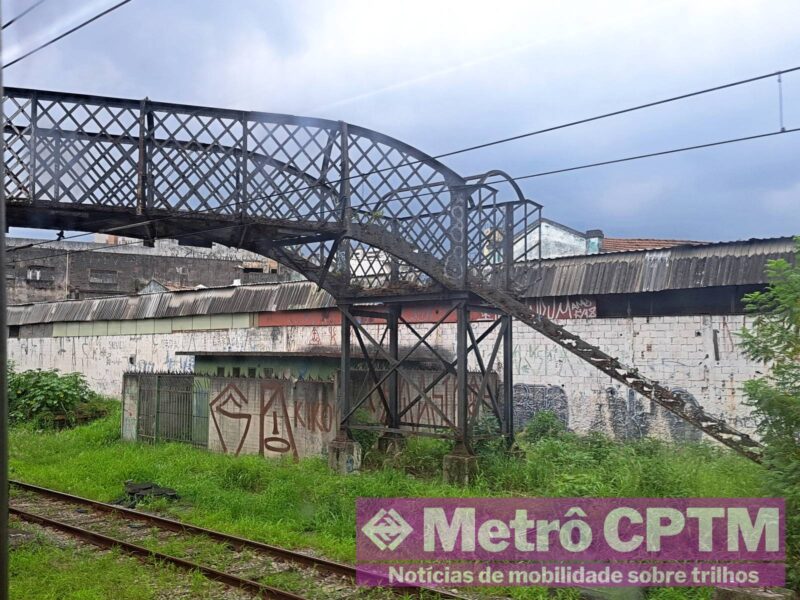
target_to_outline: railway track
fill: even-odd
[[[22,493],[13,495],[10,513],[23,520],[60,531],[83,541],[105,548],[117,548],[131,555],[174,565],[179,568],[199,572],[210,579],[245,591],[258,597],[280,600],[305,600],[304,596],[258,581],[260,575],[284,571],[290,566],[308,572],[308,577],[319,583],[322,597],[357,597],[361,595],[374,598],[377,590],[355,587],[356,569],[352,566],[260,542],[200,527],[179,521],[34,485],[12,480],[11,486]],[[196,540],[196,547],[209,550],[209,544],[227,549],[226,556],[220,556],[219,548],[211,552],[223,567],[210,566],[160,550],[157,546],[175,547],[175,543]],[[446,591],[420,587],[416,588],[395,588],[383,590],[386,597],[396,593],[457,600],[466,600],[462,596]]]

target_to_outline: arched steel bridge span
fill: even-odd
[[[397,352],[398,304],[432,296],[452,300],[458,317],[457,358],[450,362],[441,357],[443,372],[457,375],[459,415],[452,427],[465,445],[469,446],[468,404],[467,363],[472,352],[484,377],[476,393],[483,403],[489,374],[502,343],[506,355],[503,400],[489,392],[486,404],[497,416],[509,441],[513,435],[511,396],[511,318],[520,320],[605,373],[651,399],[744,455],[759,460],[759,444],[719,419],[685,403],[684,399],[543,317],[515,297],[514,269],[539,258],[539,205],[525,197],[513,181],[500,170],[465,178],[420,150],[386,135],[344,122],[284,115],[15,88],[3,89],[5,190],[8,226],[115,233],[140,239],[175,238],[188,245],[220,244],[246,249],[273,258],[321,285],[337,299],[344,315],[342,333],[342,370],[349,372],[350,332],[354,331],[365,355],[370,344],[391,366],[385,379],[371,373],[387,413],[386,431],[399,432],[404,412],[397,404],[397,380],[406,376],[403,357]],[[467,314],[471,306],[498,312],[500,324],[491,356],[482,357]],[[385,319],[390,340],[388,352],[360,326],[359,315]],[[360,404],[350,402],[351,390],[342,389],[344,422]],[[387,311],[354,306],[365,302],[385,304]],[[425,335],[415,333],[418,343],[435,353]],[[429,389],[419,389],[415,402],[428,400]]]

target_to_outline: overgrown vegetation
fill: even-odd
[[[180,444],[145,445],[120,441],[119,411],[87,425],[65,430],[40,432],[28,427],[11,430],[11,477],[107,501],[120,496],[124,480],[151,481],[177,489],[182,499],[176,503],[157,501],[151,507],[193,523],[288,547],[312,549],[337,560],[354,560],[355,499],[359,497],[426,496],[654,496],[762,496],[762,468],[728,451],[702,444],[673,446],[650,440],[620,444],[599,436],[582,437],[565,432],[537,437],[530,432],[542,430],[547,414],[534,421],[521,442],[521,452],[512,457],[503,452],[482,454],[479,479],[465,490],[441,482],[441,458],[450,448],[443,440],[411,438],[405,451],[355,476],[343,477],[330,472],[324,459],[266,460],[257,456],[235,457],[208,452]],[[546,598],[542,590],[516,588],[508,592],[515,598]]]
[[[8,389],[9,417],[11,424],[30,423],[37,427],[70,426],[106,415],[113,401],[108,401],[90,389],[83,375],[79,373],[61,374],[56,370],[32,370],[17,372],[11,363],[8,367]]]
[[[770,284],[766,291],[749,294],[744,298],[748,311],[754,315],[752,326],[741,333],[742,345],[747,355],[770,366],[769,374],[746,382],[745,392],[759,422],[759,431],[766,446],[764,456],[769,494],[786,498],[788,563],[787,577],[794,588],[800,590],[800,236],[796,240],[796,257],[794,266],[784,259],[773,260],[768,263],[767,273]]]

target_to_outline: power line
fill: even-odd
[[[793,67],[759,75],[683,94],[614,111],[508,137],[431,156],[424,159],[405,161],[391,167],[385,167],[325,182],[324,185],[333,185],[355,179],[364,179],[371,175],[395,169],[401,166],[411,166],[423,163],[428,160],[436,160],[497,145],[596,121],[699,96],[795,72],[800,71],[800,65]],[[316,183],[308,186],[297,188],[287,193],[276,193],[267,195],[255,196],[250,200],[266,200],[322,186],[322,183]],[[235,204],[235,200],[220,206]]]
[[[9,20],[9,21],[2,25],[2,30],[4,30],[18,20],[22,18],[26,15],[45,2],[47,0],[37,0],[33,4],[16,16]]]
[[[72,28],[65,32],[40,45],[19,57],[8,63],[3,65],[3,69],[10,67],[35,53],[47,47],[68,36],[86,26],[117,9],[131,1],[132,0],[122,0],[122,1]]]
[[[800,132],[800,127],[735,138],[701,144],[630,156],[563,168],[503,179],[487,180],[484,184],[502,183],[510,181],[518,181],[562,173],[609,165],[684,152],[771,137],[778,136],[789,133]],[[398,199],[407,199],[430,196],[438,193],[431,191],[403,197]],[[462,186],[450,186],[454,188],[470,188],[470,183]],[[431,185],[441,184],[445,182],[435,182]],[[379,206],[375,205],[361,205],[366,207]]]
[[[776,136],[800,131],[800,127],[796,128],[784,129],[777,131],[730,139],[690,146],[683,147],[667,150],[598,162],[554,170],[542,172],[511,178],[513,181],[517,181],[550,175],[585,169],[643,159],[718,146]]]
[[[735,87],[774,77],[793,72],[800,71],[800,65],[791,68],[757,76],[688,93],[619,110],[554,126],[480,144],[434,156],[434,160],[489,147],[529,137],[595,121],[665,104]]]
[[[800,71],[800,65],[789,68],[699,90],[610,112],[516,135],[462,148],[421,159],[407,161],[391,167],[386,167],[326,182],[327,186],[395,169],[399,166],[411,166],[422,163],[428,160],[435,160],[473,151],[571,127],[654,107],[711,93],[795,72]],[[314,185],[295,189],[294,192],[310,189],[321,184]],[[252,198],[257,200],[271,198],[275,195],[270,195]]]

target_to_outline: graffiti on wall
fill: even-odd
[[[209,407],[213,423],[223,452],[228,453],[230,448],[226,442],[231,442],[231,434],[223,435],[223,427],[226,432],[239,430],[239,438],[231,447],[235,446],[234,454],[238,456],[247,437],[253,416],[247,409],[249,403],[248,399],[235,384],[230,383],[210,402]],[[227,418],[237,422],[237,426],[233,427],[225,422]],[[240,422],[244,424],[244,430],[239,426]]]
[[[567,297],[563,298],[554,298],[538,299],[530,305],[534,311],[547,317],[547,318],[556,320],[563,319],[592,319],[597,317],[597,308],[595,299],[592,297]]]
[[[302,456],[317,455],[337,431],[334,425],[338,419],[333,390],[333,384],[329,382],[293,382],[289,380],[265,379],[235,379],[210,377],[211,390],[219,389],[208,404],[215,433],[211,446],[218,445],[223,452],[238,455],[243,452],[263,455],[289,455],[296,459]]]
[[[458,428],[458,416],[455,378],[451,375],[447,375],[426,394],[428,398],[422,398],[411,407],[402,418],[403,422],[414,423],[411,430],[417,430],[426,426]],[[493,394],[500,408],[498,381],[496,374],[491,374],[487,388],[491,388],[491,393],[487,390],[484,394],[483,402],[479,402],[480,385],[482,376],[478,373],[469,373],[467,377],[468,387],[468,401],[467,405],[468,418],[473,419],[482,406],[491,406],[491,395]],[[409,376],[413,379],[414,385],[405,378],[400,376],[398,390],[400,412],[406,409],[419,394],[419,390],[426,390],[438,375],[437,371],[410,371]],[[379,392],[375,391],[370,395],[366,407],[376,421],[386,423],[386,411]],[[384,394],[388,399],[388,383],[383,383]]]
[[[319,389],[316,399],[302,399],[296,398],[294,402],[293,419],[293,427],[306,429],[310,432],[321,432],[328,433],[332,431],[336,422],[336,417],[337,411],[331,402],[323,396],[322,389]]]
[[[515,384],[513,391],[515,429],[523,429],[528,422],[538,413],[548,411],[554,413],[568,429],[570,424],[568,400],[564,389],[558,386],[532,384]]]
[[[284,382],[278,381],[262,381],[260,387],[260,405],[259,454],[263,456],[268,451],[280,454],[289,453],[298,458],[297,448],[295,443],[289,411],[284,393]]]
[[[575,429],[577,417],[594,412],[588,430],[604,432],[618,440],[628,440],[641,439],[653,433],[654,425],[660,421],[664,424],[668,437],[674,441],[699,441],[702,436],[700,430],[660,406],[628,389],[617,386],[609,386],[591,399],[580,393],[573,397],[568,397],[567,392],[561,386],[536,384],[514,384],[514,397],[515,426],[520,431],[539,412],[550,411],[569,429]],[[680,394],[689,406],[699,406],[693,395],[685,389],[676,388],[672,391]]]

